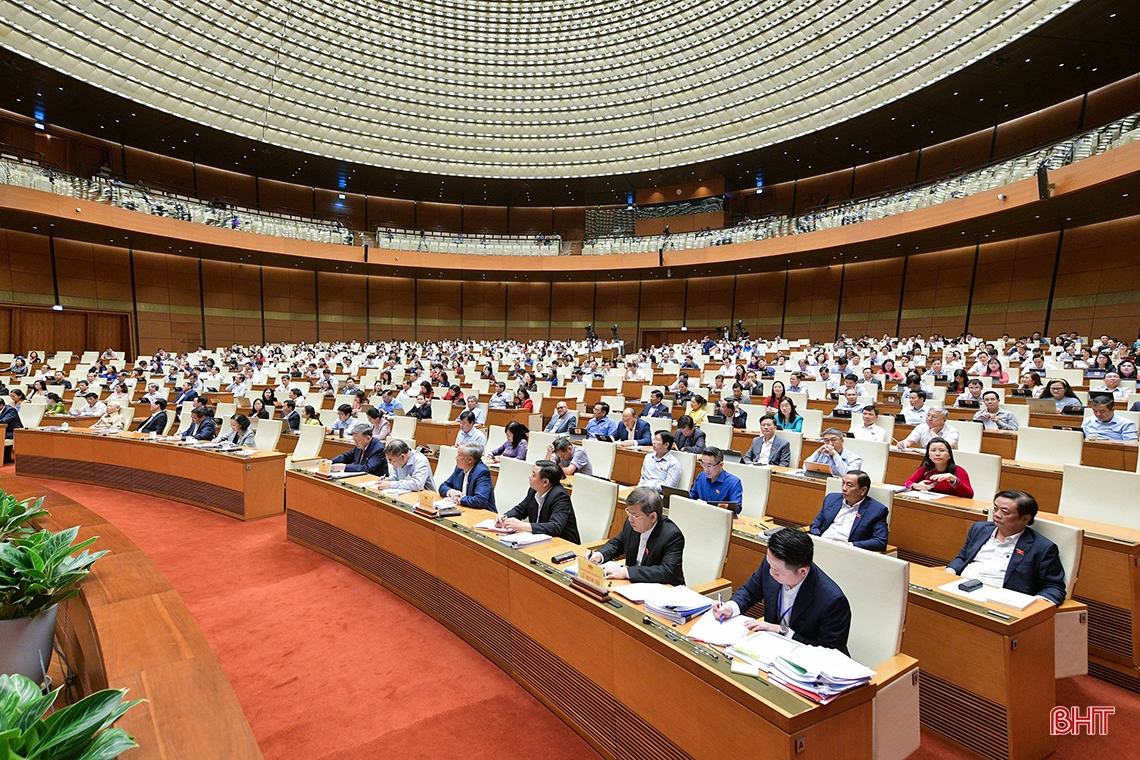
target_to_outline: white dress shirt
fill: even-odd
[[[865,502],[865,498],[854,505],[850,505],[844,500],[833,521],[827,530],[822,533],[821,538],[843,542],[849,541],[849,537],[860,506]]]
[[[880,442],[886,442],[886,430],[875,424],[869,426],[861,425],[851,431],[855,439]]]
[[[1000,588],[1003,587],[1008,565],[1020,536],[1021,532],[1001,540],[996,526],[991,536],[979,550],[974,559],[963,569],[962,578],[976,579],[986,584]]]

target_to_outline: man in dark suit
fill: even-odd
[[[167,406],[166,400],[162,398],[156,398],[150,404],[150,416],[138,427],[138,432],[143,433],[155,433],[161,436],[165,431],[168,418],[165,410]]]
[[[493,512],[497,511],[491,474],[489,468],[482,461],[484,447],[475,441],[457,445],[456,467],[452,474],[438,487],[438,493],[444,498],[449,499],[460,506],[488,510]]]
[[[776,422],[773,415],[764,415],[759,422],[761,435],[756,437],[743,458],[743,462],[761,465],[773,465],[785,467],[791,466],[791,451],[790,444],[776,435]]]
[[[1059,605],[1066,597],[1065,576],[1057,545],[1030,527],[1039,508],[1034,497],[1021,491],[1005,490],[994,496],[993,522],[981,521],[970,527],[965,544],[955,559],[946,566],[947,572],[982,581],[987,584],[1045,598]]]
[[[652,432],[647,421],[635,416],[632,408],[626,408],[622,414],[622,421],[617,427],[614,437],[622,446],[646,446],[651,444]]]
[[[677,431],[674,442],[676,449],[680,451],[685,451],[699,455],[705,448],[706,434],[695,425],[691,415],[682,415],[677,422]]]
[[[837,649],[846,654],[851,622],[851,612],[848,600],[835,582],[813,563],[814,547],[810,535],[791,528],[783,528],[770,537],[766,556],[757,572],[724,604],[714,604],[713,610],[718,619],[726,619],[746,611],[756,602],[763,599],[765,603],[764,619],[747,623],[749,629],[776,632],[805,644]]]
[[[188,429],[180,435],[184,439],[191,438],[202,441],[212,441],[216,436],[217,427],[215,421],[208,412],[208,408],[204,407],[200,407],[192,410],[191,415],[192,422]]]
[[[577,544],[580,540],[570,496],[560,484],[563,474],[562,469],[549,459],[536,462],[529,479],[530,488],[525,498],[517,505],[498,519],[497,525],[519,532],[530,532],[555,536]],[[521,518],[526,518],[529,522],[524,522]]]
[[[295,432],[299,430],[301,421],[299,412],[296,411],[296,402],[291,399],[286,399],[282,405],[282,420],[287,421],[291,432]]]
[[[330,469],[334,472],[349,472],[366,473],[379,477],[387,476],[389,472],[384,443],[373,438],[371,424],[359,423],[350,430],[355,447],[334,457]]]
[[[19,416],[19,410],[13,405],[5,403],[2,397],[0,397],[0,424],[6,425],[5,436],[8,440],[14,438],[14,430],[23,427],[22,422]]]
[[[849,470],[841,479],[841,492],[829,494],[825,497],[822,508],[810,526],[809,533],[831,540],[848,543],[856,547],[872,551],[885,551],[888,539],[888,508],[880,502],[868,496],[871,480],[868,474],[860,470]]]
[[[181,408],[181,404],[193,401],[198,395],[197,391],[194,391],[193,384],[188,380],[183,383],[183,389],[176,398],[174,403],[175,403],[176,408]]]
[[[678,527],[663,515],[663,499],[653,488],[639,487],[630,493],[626,500],[627,519],[619,535],[611,539],[596,551],[590,553],[589,559],[595,563],[610,562],[624,554],[626,564],[606,568],[607,578],[626,579],[636,583],[664,583],[684,586],[683,565],[684,536]]]
[[[650,399],[639,416],[642,417],[672,418],[671,408],[663,403],[664,395],[661,390],[655,389],[650,392]]]

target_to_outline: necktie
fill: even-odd
[[[363,449],[358,448],[357,451],[356,464],[361,464],[364,452]]]

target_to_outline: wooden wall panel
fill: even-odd
[[[321,341],[366,341],[366,310],[365,277],[335,272],[318,272],[318,294],[319,332]]]
[[[619,333],[632,340],[637,329],[640,294],[639,281],[622,281],[620,282],[599,282],[597,286],[595,316],[595,330],[602,338],[608,338],[611,334],[611,329],[614,324],[619,324]]]
[[[785,271],[737,275],[734,320],[743,320],[745,327],[753,337],[762,337],[771,338],[780,333],[782,324],[786,279]]]
[[[194,195],[194,167],[191,162],[140,150],[125,146],[127,177],[127,181],[152,186],[156,189],[173,191],[186,195]]]
[[[684,311],[686,281],[682,277],[673,279],[647,280],[642,283],[641,297],[640,326],[641,330],[661,328],[678,328],[683,325],[685,316]]]
[[[1140,110],[1140,74],[1137,74],[1093,91],[1088,94],[1082,129],[1094,128],[1123,117]]]
[[[462,283],[462,336],[482,340],[503,340],[506,336],[506,322],[508,309],[506,282],[494,282],[469,281]]]
[[[477,236],[484,234],[507,234],[508,227],[507,220],[507,208],[503,206],[464,205],[462,209],[463,231],[466,235]]]
[[[971,247],[908,256],[900,329],[902,335],[937,332],[947,335],[958,335],[965,331],[965,320],[974,261],[975,248]]]
[[[129,252],[121,247],[99,245],[57,238],[54,242],[58,285],[61,305],[82,308],[97,308],[129,311],[133,309]]]
[[[274,267],[264,267],[262,273],[264,288],[264,309],[266,340],[273,342],[283,342],[315,341],[317,332],[316,321],[315,283],[314,272]]]
[[[993,133],[990,128],[978,132],[925,148],[921,152],[919,171],[920,179],[938,178],[956,171],[982,165],[989,162],[993,140]]]
[[[263,178],[257,178],[259,208],[266,211],[300,215],[307,217],[314,216],[314,193],[311,187],[276,181]]]
[[[1007,332],[1012,335],[1028,335],[1044,326],[1057,249],[1057,233],[981,245],[979,249],[977,271],[968,329],[977,335],[998,336]]]
[[[852,169],[846,169],[826,174],[802,179],[798,183],[796,195],[796,214],[802,214],[821,206],[839,203],[851,197],[852,181]]]
[[[262,343],[262,319],[260,267],[255,265],[203,260],[203,300],[206,328],[206,340],[209,348],[236,343],[246,345]]]
[[[368,196],[367,203],[370,231],[374,232],[377,228],[408,229],[415,227],[416,219],[416,205],[414,201]]]
[[[416,280],[409,278],[370,276],[368,289],[370,324],[369,334],[371,340],[413,340],[415,336],[416,308]]]
[[[585,235],[585,225],[586,209],[582,207],[555,207],[554,212],[554,232],[562,236],[563,240],[582,240]]]
[[[858,198],[879,195],[887,190],[906,186],[915,180],[918,161],[918,151],[871,163],[858,166],[855,172],[855,189],[854,196]]]
[[[339,220],[348,225],[358,232],[367,231],[365,227],[365,211],[366,201],[364,195],[319,188],[315,189],[315,198],[316,216],[322,219]],[[341,195],[346,196],[342,200]]]
[[[24,303],[53,305],[54,301],[54,289],[51,270],[49,240],[48,236],[0,229],[0,299]]]
[[[508,286],[507,301],[507,335],[509,339],[526,341],[547,340],[550,332],[551,283],[541,282],[526,283],[510,282]]]
[[[149,355],[161,348],[177,352],[194,350],[203,343],[202,326],[202,309],[199,285],[198,261],[192,258],[142,251],[134,251],[134,270],[137,305],[136,317],[140,351]]]
[[[594,321],[594,309],[595,285],[591,283],[571,282],[564,283],[554,282],[552,286],[552,299],[553,305],[551,319],[552,338],[557,339],[581,339],[586,325]]]
[[[1077,97],[1042,110],[999,125],[994,146],[994,159],[999,160],[1032,150],[1038,147],[1064,138],[1077,132],[1080,126],[1083,97]]]
[[[1082,335],[1097,335],[1106,333],[1131,342],[1140,331],[1140,262],[1135,253],[1140,245],[1140,215],[1118,220],[1065,231],[1049,330],[1053,332],[1076,330]]]
[[[733,302],[735,286],[735,276],[725,276],[689,279],[687,303],[685,311],[685,323],[691,328],[708,329],[731,324],[733,317]]]
[[[524,235],[553,234],[553,207],[528,207],[512,206],[509,210],[509,234]]]
[[[845,265],[839,331],[853,337],[867,335],[878,338],[885,333],[894,335],[897,325],[899,299],[902,286],[903,260],[897,258],[862,262],[850,262]]]
[[[197,185],[197,197],[207,201],[217,199],[237,205],[253,208],[257,208],[257,182],[254,176],[198,164],[195,168]]]
[[[452,231],[459,232],[462,228],[462,207],[458,204],[419,202],[416,205],[416,228],[424,230]]]
[[[795,182],[786,182],[762,187],[759,192],[745,196],[744,209],[747,216],[755,218],[773,214],[791,214],[796,193]]]
[[[432,280],[424,278],[416,280],[416,339],[422,341],[456,337],[460,335],[461,325],[460,315],[461,297],[461,290],[459,281]]]
[[[833,340],[836,333],[840,282],[843,267],[837,266],[792,270],[789,274],[784,334],[789,336],[808,337],[814,340]]]

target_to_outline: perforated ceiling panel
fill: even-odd
[[[1079,0],[427,0],[216,2],[189,0],[0,0],[0,44],[72,76],[183,118],[299,151],[396,169],[475,177],[578,177],[650,170],[714,159],[780,142],[850,118],[940,79],[1024,34]]]

